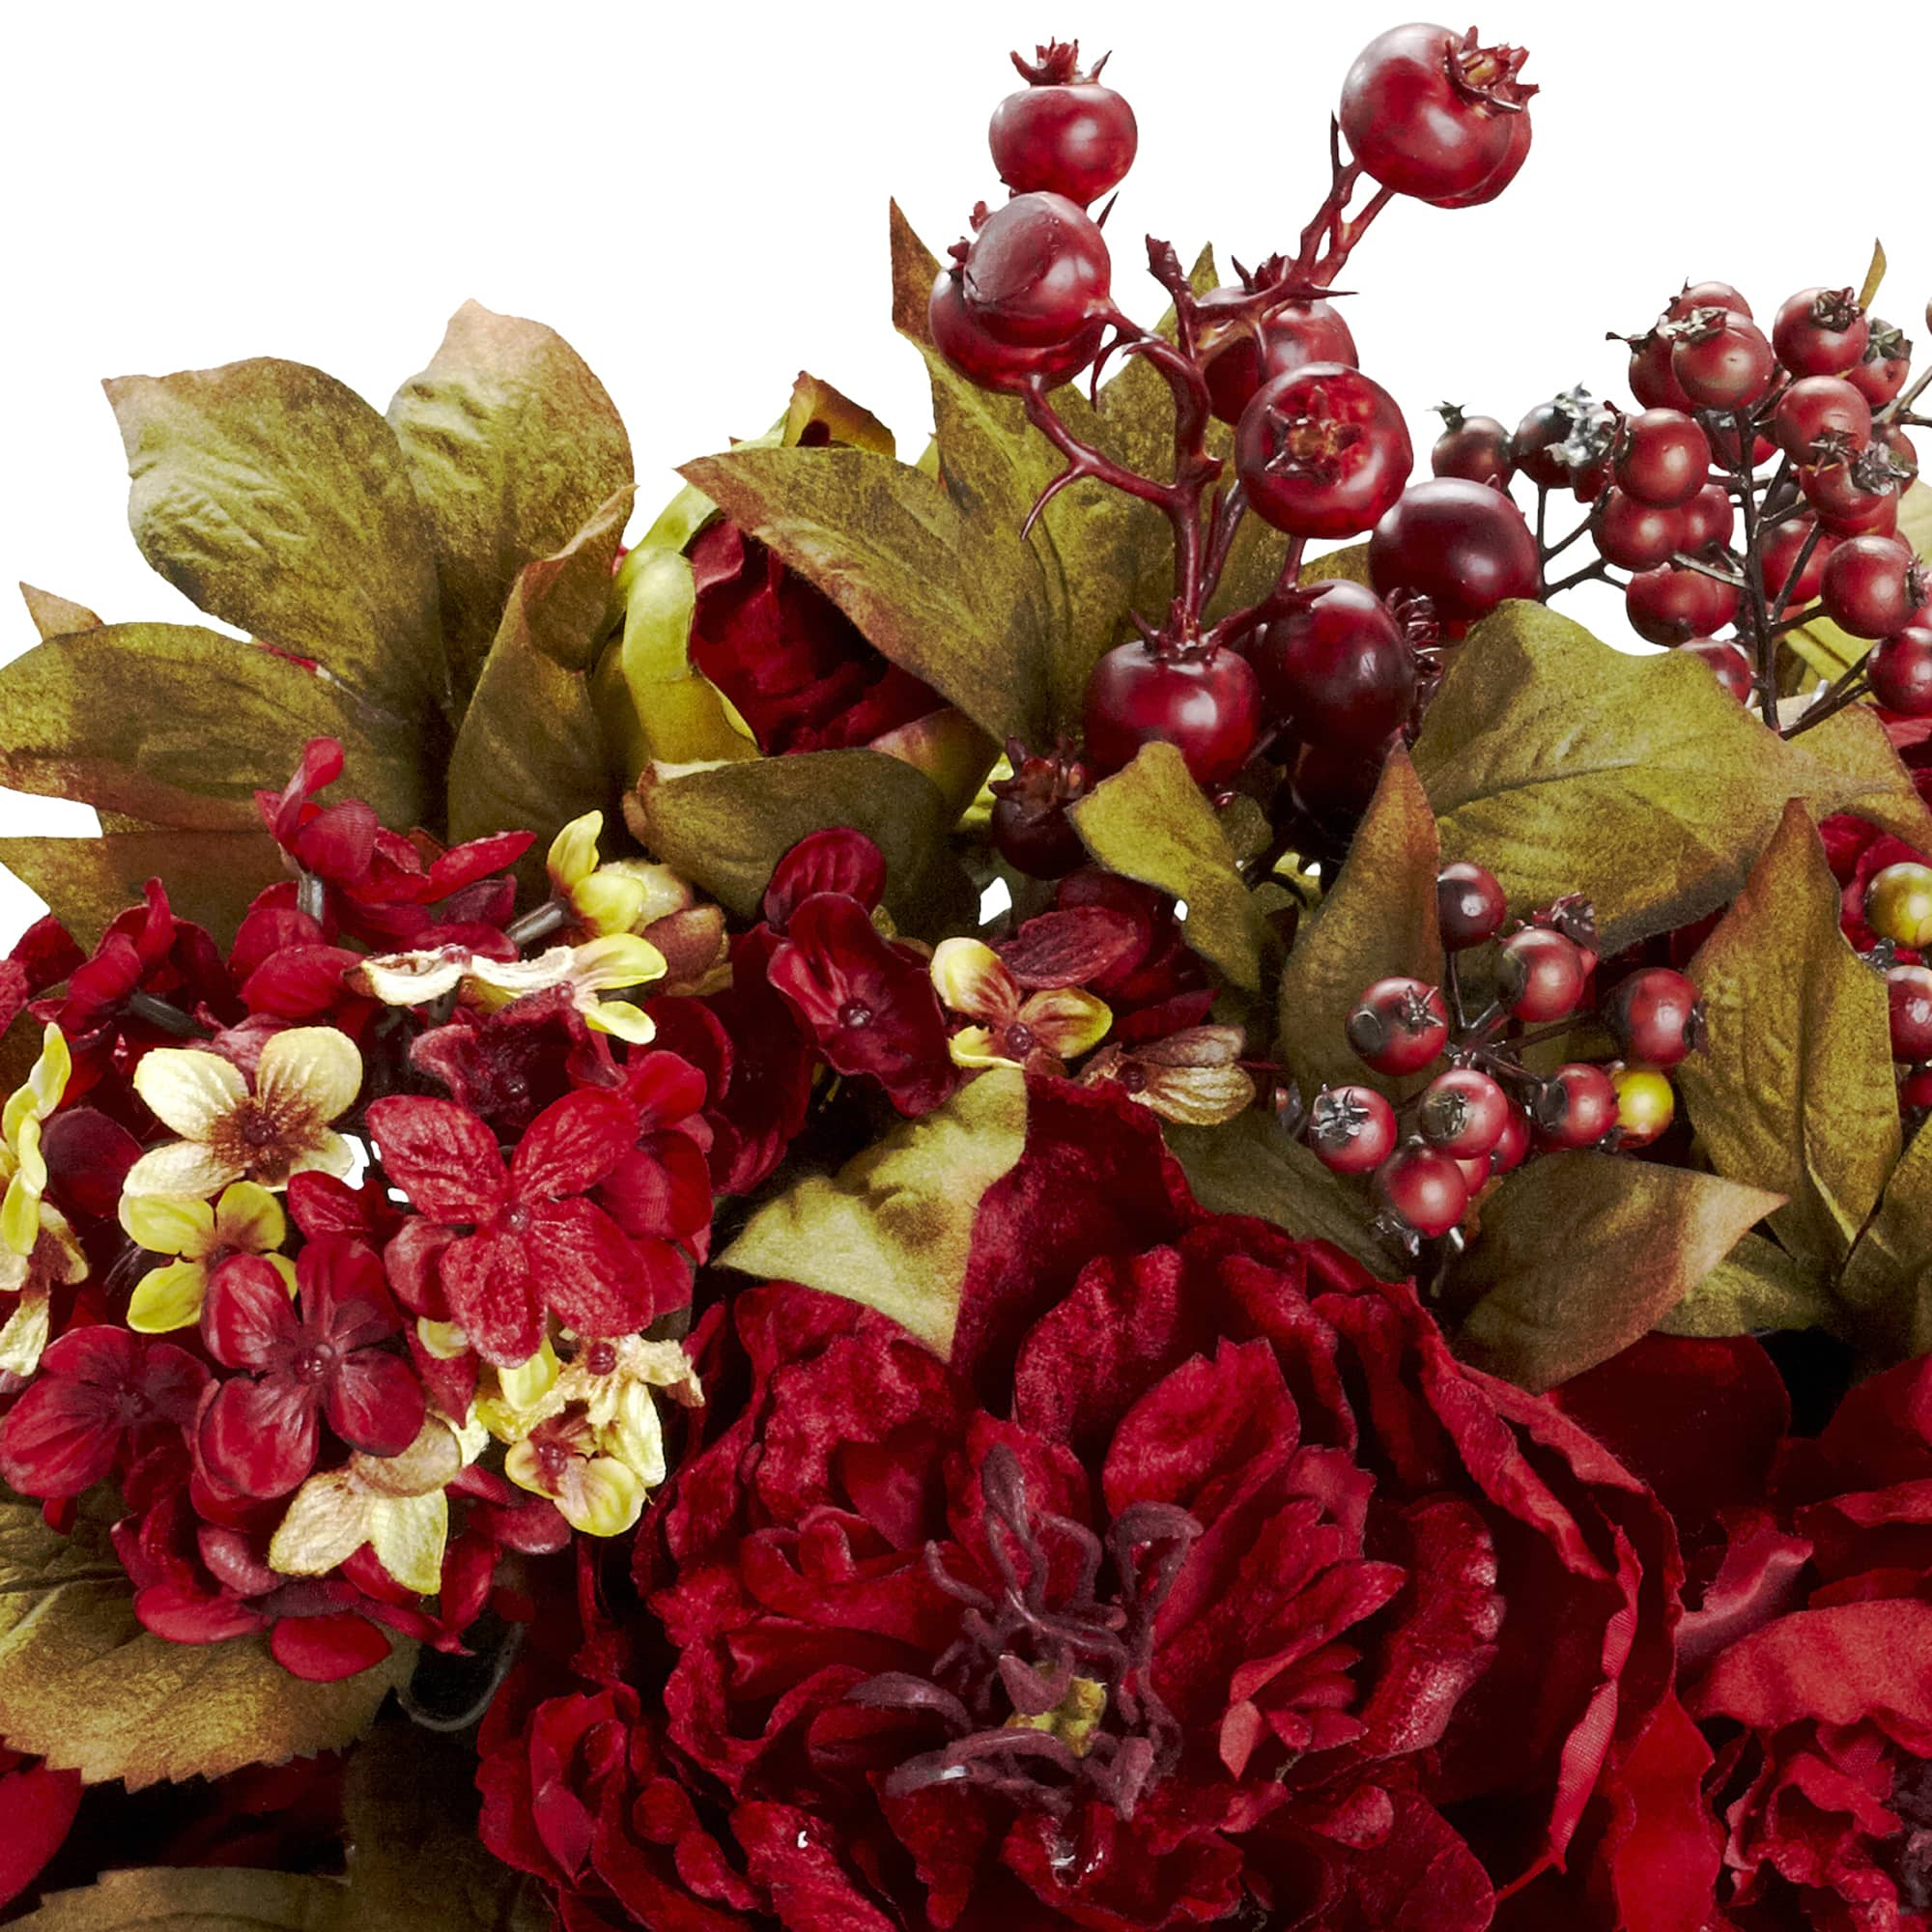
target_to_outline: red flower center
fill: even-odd
[[[585,1365],[589,1373],[598,1376],[608,1376],[613,1372],[617,1363],[617,1353],[614,1345],[608,1341],[602,1341],[591,1346],[585,1356]]]
[[[330,1365],[331,1351],[322,1347],[308,1346],[298,1350],[291,1359],[291,1372],[296,1378],[306,1382],[319,1383],[327,1378]]]
[[[873,1009],[864,1001],[856,998],[847,1001],[840,1007],[838,1015],[840,1026],[850,1029],[862,1029],[871,1024],[874,1017]]]
[[[1023,1060],[1035,1049],[1037,1038],[1032,1029],[1024,1023],[1016,1021],[1009,1024],[1006,1030],[1007,1058]]]

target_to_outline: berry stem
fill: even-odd
[[[1791,725],[1783,734],[1787,740],[1808,729],[1847,707],[1864,694],[1868,687],[1864,663],[1861,659],[1850,666]]]
[[[1754,442],[1754,424],[1749,411],[1742,410],[1731,412],[1738,454],[1735,475],[1740,486],[1739,501],[1744,525],[1744,587],[1749,610],[1753,639],[1754,687],[1763,722],[1773,730],[1778,729],[1776,679],[1777,645],[1763,582],[1760,518],[1755,470],[1750,458]]]
[[[1600,557],[1592,563],[1552,583],[1547,583],[1544,594],[1547,599],[1588,581],[1598,580],[1616,582],[1607,563]]]
[[[1823,536],[1823,526],[1815,524],[1803,544],[1783,583],[1770,605],[1770,614],[1774,620],[1782,618],[1787,601],[1792,596]]]

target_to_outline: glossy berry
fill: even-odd
[[[1896,327],[1884,322],[1873,322],[1862,360],[1843,372],[1876,411],[1892,401],[1904,389],[1910,374],[1910,343]]]
[[[1902,964],[1891,967],[1886,974],[1891,1051],[1894,1061],[1912,1064],[1932,1060],[1932,969],[1922,964]]]
[[[1615,486],[1605,492],[1596,506],[1595,541],[1604,559],[1621,568],[1636,571],[1655,569],[1684,548],[1688,526],[1683,508],[1661,508],[1641,502]]]
[[[1339,1174],[1362,1174],[1377,1169],[1395,1148],[1398,1122],[1391,1103],[1373,1088],[1356,1084],[1335,1088],[1323,1087],[1310,1109],[1304,1139],[1326,1167]]]
[[[1620,981],[1604,1004],[1603,1018],[1625,1058],[1651,1067],[1668,1068],[1680,1064],[1703,1039],[1703,1016],[1696,987],[1686,976],[1666,967],[1642,968]]]
[[[1531,1124],[1527,1116],[1520,1108],[1513,1105],[1505,1123],[1504,1130],[1490,1157],[1491,1174],[1499,1177],[1516,1170],[1528,1154],[1531,1144]]]
[[[994,800],[988,828],[998,853],[1018,871],[1039,879],[1059,878],[1086,863],[1087,853],[1065,808],[1088,791],[1090,776],[1084,764],[1064,750],[1050,756],[1028,755],[1017,742],[1008,745],[1011,775],[991,784]]]
[[[1883,708],[1912,718],[1932,716],[1932,625],[1914,624],[1878,643],[1866,661],[1872,696]]]
[[[1532,128],[1529,113],[1523,112],[1510,118],[1508,142],[1502,159],[1476,186],[1458,194],[1435,197],[1430,205],[1444,209],[1460,209],[1486,204],[1501,193],[1517,176],[1528,156],[1532,142]]]
[[[1157,653],[1137,639],[1109,650],[1096,664],[1087,685],[1084,713],[1086,751],[1089,763],[1103,776],[1127,765],[1143,745],[1163,740],[1179,749],[1196,783],[1209,789],[1223,785],[1240,770],[1254,749],[1263,723],[1260,688],[1249,665],[1234,651]]]
[[[1520,512],[1503,491],[1463,479],[1439,477],[1408,487],[1377,522],[1369,545],[1369,573],[1377,590],[1385,596],[1404,590],[1427,596],[1443,621],[1468,623],[1486,615],[1506,599],[1535,597],[1540,581],[1536,541]]]
[[[1536,1127],[1547,1144],[1559,1149],[1577,1150],[1597,1146],[1616,1122],[1618,1098],[1614,1083],[1603,1067],[1572,1063],[1559,1067],[1539,1093],[1532,1111]]]
[[[1267,524],[1293,536],[1330,538],[1357,535],[1371,528],[1401,494],[1412,465],[1412,451],[1401,411],[1385,390],[1355,369],[1337,363],[1318,363],[1273,378],[1257,391],[1242,412],[1236,433],[1236,464],[1251,508]]]
[[[1760,552],[1764,584],[1773,598],[1787,588],[1786,607],[1795,609],[1809,603],[1817,596],[1826,563],[1836,540],[1822,533],[1805,555],[1807,544],[1818,526],[1814,517],[1798,516],[1776,526],[1764,538]]]
[[[1429,1065],[1440,1054],[1448,1038],[1448,1019],[1439,990],[1412,978],[1389,977],[1370,984],[1346,1022],[1345,1032],[1351,1049],[1374,1070],[1393,1077],[1412,1073]]]
[[[1886,464],[1883,476],[1870,485],[1861,479],[1877,473],[1874,467],[1862,462],[1836,461],[1799,469],[1797,480],[1820,526],[1836,538],[1869,534],[1891,535],[1897,526],[1898,490]]]
[[[1287,798],[1297,819],[1300,832],[1309,835],[1334,857],[1344,852],[1373,799],[1385,760],[1386,745],[1365,752],[1333,742],[1302,745],[1291,775]]]
[[[1734,640],[1698,638],[1683,645],[1680,654],[1694,657],[1708,665],[1722,689],[1740,703],[1749,703],[1755,689],[1751,661],[1742,646]]]
[[[1782,303],[1773,326],[1772,342],[1779,362],[1796,377],[1845,375],[1862,360],[1871,331],[1851,289],[1829,291],[1821,288],[1801,291]]]
[[[1443,201],[1468,195],[1485,186],[1510,157],[1513,120],[1526,117],[1526,102],[1536,90],[1516,79],[1525,56],[1520,49],[1479,46],[1474,29],[1460,37],[1445,27],[1413,22],[1381,34],[1355,59],[1344,82],[1338,118],[1353,156],[1373,179],[1395,191],[1428,201]]]
[[[1431,449],[1431,470],[1437,478],[1457,478],[1480,484],[1506,485],[1514,471],[1510,433],[1498,419],[1485,415],[1466,416],[1458,405],[1438,405],[1445,428]]]
[[[1642,1068],[1624,1068],[1611,1077],[1616,1098],[1615,1125],[1620,1148],[1634,1149],[1651,1145],[1671,1125],[1675,1111],[1675,1094],[1669,1079],[1662,1072]]]
[[[1032,193],[1014,197],[988,215],[968,247],[963,264],[963,290],[968,313],[995,339],[1023,349],[1062,345],[1080,335],[1109,306],[1110,262],[1102,232],[1078,204],[1057,194]]]
[[[1496,990],[1513,1017],[1530,1024],[1541,1024],[1564,1018],[1574,1011],[1581,997],[1589,969],[1582,950],[1566,935],[1543,926],[1526,926],[1502,943]]]
[[[1455,1157],[1429,1147],[1415,1146],[1403,1149],[1376,1172],[1374,1188],[1382,1206],[1402,1226],[1426,1238],[1445,1235],[1457,1226],[1468,1207],[1469,1185]]]
[[[1899,1100],[1901,1111],[1910,1114],[1922,1114],[1932,1110],[1932,1065],[1923,1065],[1906,1071],[1899,1084]]]
[[[1436,879],[1436,909],[1442,944],[1449,952],[1461,952],[1486,943],[1499,931],[1507,916],[1507,901],[1499,882],[1485,868],[1470,862],[1455,862],[1441,868]]]
[[[1530,481],[1544,489],[1569,489],[1582,501],[1594,500],[1607,483],[1617,417],[1581,388],[1540,402],[1525,413],[1511,436],[1511,456],[1517,469]]]
[[[1290,595],[1287,611],[1257,633],[1247,648],[1268,714],[1277,721],[1291,721],[1303,740],[1327,742],[1366,752],[1381,744],[1409,718],[1417,689],[1414,651],[1388,607],[1366,585],[1330,579],[1303,586]]]
[[[1634,630],[1648,641],[1663,645],[1681,644],[1718,629],[1732,616],[1737,595],[1733,587],[1701,572],[1667,565],[1634,576],[1625,589],[1626,614]]]
[[[1874,875],[1867,886],[1864,909],[1865,921],[1880,937],[1920,952],[1932,949],[1932,866],[1906,860],[1885,867]]]
[[[928,305],[928,322],[936,350],[956,372],[979,386],[997,391],[1015,392],[1036,377],[1050,388],[1065,384],[1088,366],[1099,350],[1106,325],[1097,320],[1067,342],[1044,348],[1019,348],[992,337],[969,310],[964,298],[962,272],[956,266],[939,272]]]
[[[1781,394],[1772,413],[1772,431],[1778,448],[1796,463],[1811,463],[1833,453],[1854,454],[1870,442],[1872,424],[1870,405],[1856,387],[1838,376],[1808,376],[1791,384]]]
[[[1634,397],[1647,409],[1663,409],[1684,412],[1695,407],[1671,371],[1672,340],[1660,328],[1631,339],[1631,355],[1627,379]]]
[[[1735,527],[1736,508],[1725,487],[1719,483],[1707,483],[1680,508],[1684,522],[1682,550],[1693,554],[1729,544]]]
[[[1513,1107],[1500,1085],[1487,1074],[1470,1067],[1453,1067],[1433,1079],[1420,1096],[1417,1117],[1420,1133],[1433,1146],[1461,1159],[1489,1154],[1501,1138]]]
[[[1356,366],[1359,358],[1354,340],[1341,313],[1324,299],[1291,302],[1257,322],[1239,327],[1207,351],[1202,366],[1215,416],[1234,425],[1263,383],[1316,362]],[[1205,326],[1211,328],[1217,308],[1244,299],[1248,292],[1240,288],[1211,291],[1200,303]]]
[[[1932,590],[1932,579],[1905,544],[1890,536],[1862,536],[1844,541],[1832,552],[1821,577],[1820,593],[1830,617],[1852,636],[1880,639],[1903,628]]]
[[[1670,367],[1676,383],[1694,407],[1727,411],[1745,410],[1758,401],[1769,389],[1775,373],[1775,358],[1770,343],[1753,322],[1732,310],[1700,305],[1673,327]]]
[[[1013,64],[1029,84],[1002,101],[992,117],[988,142],[1000,178],[1018,194],[1043,190],[1087,207],[1117,185],[1128,172],[1137,149],[1137,128],[1130,105],[1117,93],[1099,82],[1106,56],[1086,75],[1078,70],[1078,43],[1039,46],[1034,64],[1013,53]]]
[[[1670,509],[1688,502],[1706,487],[1711,458],[1710,442],[1695,419],[1678,411],[1649,409],[1631,418],[1625,425],[1613,469],[1616,485],[1633,498],[1647,504]]]
[[[1664,321],[1679,321],[1689,317],[1701,307],[1717,307],[1750,321],[1754,312],[1746,298],[1733,286],[1720,280],[1712,279],[1693,283],[1687,281],[1676,297],[1668,303],[1663,313]]]

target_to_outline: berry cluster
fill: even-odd
[[[1397,1105],[1371,1084],[1322,1088],[1301,1124],[1303,1138],[1331,1172],[1373,1178],[1378,1233],[1411,1255],[1424,1239],[1452,1236],[1484,1187],[1540,1151],[1641,1149],[1658,1140],[1672,1123],[1676,1102],[1668,1072],[1702,1041],[1703,1018],[1693,984],[1672,969],[1649,966],[1626,976],[1590,1010],[1598,942],[1589,903],[1566,897],[1513,924],[1497,879],[1480,866],[1461,862],[1443,868],[1436,882],[1437,918],[1447,964],[1441,987],[1408,977],[1385,977],[1367,987],[1347,1023],[1348,1042],[1369,1068],[1390,1080],[1406,1080],[1447,1062],[1412,1097]],[[1592,1020],[1610,1035],[1619,1057],[1605,1065],[1575,1061],[1539,1075],[1523,1065],[1524,1049],[1579,1031]],[[1468,991],[1481,983],[1490,996],[1479,1011],[1469,1012]]]
[[[1879,942],[1867,955],[1887,980],[1891,1054],[1903,1070],[1900,1085],[1901,1108],[1911,1117],[1932,1112],[1932,967],[1926,960],[1932,953],[1932,866],[1910,860],[1885,866],[1872,876],[1864,894],[1864,919]]]

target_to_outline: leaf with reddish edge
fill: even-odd
[[[1784,1246],[1804,1262],[1831,1270],[1842,1264],[1899,1158],[1900,1138],[1884,980],[1854,953],[1841,935],[1839,894],[1805,809],[1795,801],[1728,913],[1690,964],[1707,1014],[1707,1043],[1674,1070],[1699,1146],[1719,1173],[1790,1197],[1771,1224]]]
[[[1343,1028],[1367,986],[1387,976],[1402,974],[1435,986],[1441,981],[1444,962],[1435,887],[1441,861],[1433,811],[1406,752],[1392,752],[1340,873],[1292,948],[1278,993],[1279,1051],[1309,1100],[1322,1085],[1362,1083],[1398,1096],[1420,1087],[1422,1074],[1404,1081],[1376,1073],[1353,1053]]]
[[[365,1118],[386,1172],[423,1213],[448,1223],[479,1222],[493,1217],[510,1198],[510,1179],[493,1133],[472,1112],[453,1101],[418,1096],[389,1096],[370,1103]]]
[[[1449,1303],[1467,1309],[1457,1336],[1458,1353],[1477,1366],[1539,1394],[1605,1361],[1640,1337],[1729,1251],[1747,1229],[1782,1205],[1779,1194],[1680,1169],[1575,1152],[1548,1154],[1509,1175],[1483,1204],[1481,1235],[1450,1274]]]

